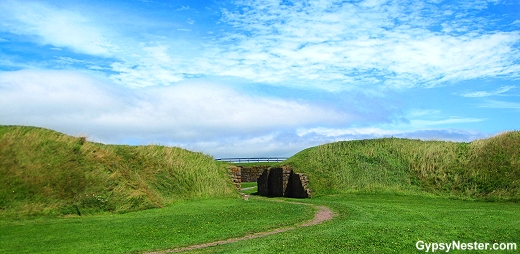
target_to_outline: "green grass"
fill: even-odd
[[[242,190],[241,192],[245,194],[252,195],[257,194],[258,192],[257,183],[255,182],[243,182],[241,187],[243,188],[241,189],[248,188],[252,188],[250,189]]]
[[[0,253],[122,253],[161,250],[241,236],[247,234],[295,224],[312,218],[313,207],[270,201],[279,199],[250,197],[249,201],[241,200],[227,174],[226,163],[216,162],[210,156],[181,149],[158,146],[123,146],[92,143],[81,137],[72,137],[45,129],[30,127],[0,126]],[[520,204],[512,202],[484,202],[479,200],[520,201],[520,132],[516,131],[469,143],[412,140],[391,138],[330,143],[304,150],[282,163],[308,175],[315,198],[297,200],[331,208],[339,215],[331,221],[270,236],[194,251],[204,253],[405,253],[416,252],[415,244],[419,239],[428,242],[520,242]],[[257,183],[243,183],[243,187],[254,186]],[[257,189],[251,189],[245,194],[253,194]]]
[[[298,172],[306,173],[310,180],[310,185],[316,195],[322,195],[352,192],[395,192],[417,194],[432,194],[444,196],[471,199],[502,200],[520,200],[520,131],[504,133],[494,137],[469,143],[464,143],[437,141],[426,141],[390,138],[336,142],[306,149],[285,161],[284,165],[291,165]]]
[[[189,253],[351,253],[418,253],[414,244],[419,240],[429,243],[459,241],[463,242],[516,243],[520,246],[520,204],[507,202],[490,202],[455,200],[443,198],[407,195],[383,194],[368,194],[343,194],[319,197],[300,201],[329,206],[339,215],[332,220],[319,225],[299,229],[257,239],[218,246],[202,250],[197,250]]]
[[[177,201],[201,198],[238,196],[234,188],[224,165],[215,162],[212,157],[178,148],[153,145],[141,146],[106,145],[87,141],[84,137],[72,137],[53,131],[41,128],[17,126],[0,126],[0,217],[55,216],[71,214],[80,214],[119,213],[167,206]]]
[[[415,245],[418,240],[430,243],[451,241],[493,243],[520,243],[520,204],[508,202],[490,202],[457,200],[435,197],[388,194],[362,194],[358,193],[325,196],[297,201],[328,206],[338,214],[334,219],[319,225],[297,229],[270,236],[193,251],[195,253],[343,253],[347,252],[364,253],[416,253]],[[169,207],[121,214],[58,218],[48,217],[0,220],[0,253],[123,253],[161,250],[241,236],[248,234],[296,224],[312,217],[312,207],[280,202],[272,202],[266,198],[251,198],[247,201],[236,199],[218,199],[178,202]]]
[[[209,199],[193,201],[178,202],[168,207],[121,214],[57,218],[44,217],[28,219],[6,219],[0,220],[0,253],[122,253],[160,250],[241,236],[251,233],[269,230],[274,228],[293,225],[312,218],[314,211],[312,207],[278,202],[273,202],[263,199],[251,199],[247,201],[239,199],[229,198],[225,199]]]
[[[257,186],[257,182],[242,182],[241,185],[242,188],[256,187]]]

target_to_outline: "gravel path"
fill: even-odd
[[[149,252],[149,254],[172,253],[180,252],[204,248],[247,240],[263,237],[296,229],[296,228],[301,227],[305,227],[319,224],[325,221],[330,220],[334,217],[335,214],[328,207],[324,206],[318,206],[310,204],[297,202],[288,202],[290,203],[304,205],[309,205],[313,206],[318,209],[313,219],[311,220],[295,226],[279,228],[274,230],[247,235],[242,237],[234,238],[207,243],[178,248],[170,249],[164,251],[154,252]]]

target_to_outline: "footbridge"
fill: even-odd
[[[245,157],[238,157],[234,158],[218,158],[214,160],[219,161],[234,163],[244,163],[263,162],[279,162],[283,161],[287,159],[287,157],[249,157],[251,158]]]

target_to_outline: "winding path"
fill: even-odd
[[[173,253],[205,248],[241,241],[253,239],[267,236],[288,231],[293,230],[300,227],[305,227],[319,224],[325,221],[332,219],[335,215],[328,207],[324,206],[319,206],[311,204],[306,203],[294,202],[292,201],[287,203],[303,205],[307,205],[314,206],[317,210],[313,219],[303,223],[295,225],[296,226],[278,228],[270,231],[261,232],[244,236],[243,237],[233,238],[208,243],[193,245],[185,247],[181,247],[157,252],[149,252],[149,254]],[[272,200],[278,202],[285,202],[282,200]]]

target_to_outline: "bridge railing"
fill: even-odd
[[[283,161],[287,159],[287,157],[260,157],[256,158],[218,158],[214,160],[219,161],[235,163],[244,163],[263,162],[279,162]]]

